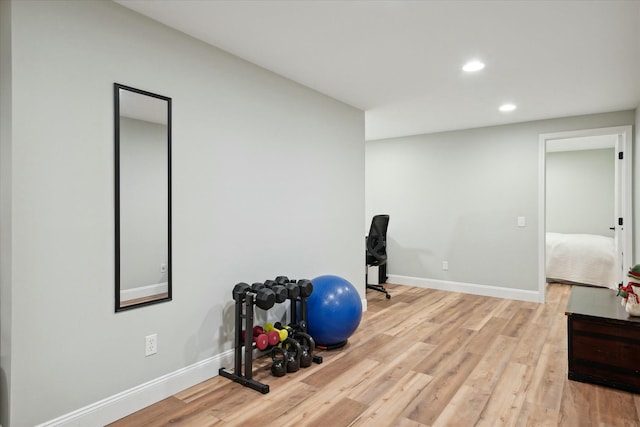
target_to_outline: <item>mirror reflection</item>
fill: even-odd
[[[116,311],[167,301],[171,299],[171,170],[171,98],[114,83],[115,129],[116,277],[115,282]]]

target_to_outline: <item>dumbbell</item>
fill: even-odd
[[[286,276],[277,276],[275,279],[275,283],[283,285],[290,282],[289,278]]]
[[[289,337],[293,338],[295,331],[291,326],[284,325],[280,322],[276,322],[273,326],[274,328],[278,330],[282,330],[287,331]]]
[[[288,283],[284,285],[287,290],[288,294],[288,299],[295,300],[299,297],[300,293],[300,288],[294,283],[288,282],[290,283]]]
[[[300,290],[295,281],[291,281],[287,276],[277,276],[274,282],[278,285],[284,286],[287,290],[288,293],[287,298],[293,300],[297,299],[300,294]]]
[[[247,283],[241,282],[234,286],[232,294],[234,300],[239,301],[245,300],[244,299],[247,291],[251,289],[251,288]]]
[[[264,282],[264,286],[270,289],[274,292],[275,296],[275,302],[280,303],[284,302],[288,296],[288,291],[285,286],[277,284],[274,280],[267,280]]]
[[[255,283],[251,286],[242,282],[235,285],[232,294],[235,301],[242,301],[246,298],[246,294],[250,292],[254,294],[254,304],[258,307],[264,310],[270,309],[275,303],[275,293],[270,289],[266,288],[263,284]]]
[[[279,342],[283,342],[288,338],[289,334],[287,330],[282,328],[277,328],[271,323],[266,323],[264,329],[269,334],[272,330],[273,331],[277,332],[279,336]]]
[[[300,297],[304,298],[309,297],[312,293],[313,289],[313,285],[311,281],[307,279],[302,279],[297,282],[297,286],[299,287],[300,291]]]
[[[256,348],[260,350],[264,350],[268,348],[269,344],[269,338],[267,334],[262,331],[262,333],[256,333],[256,327],[254,327],[254,333],[253,340],[256,344]],[[244,343],[246,336],[246,331],[242,330],[242,342]],[[261,327],[260,330],[262,329]]]
[[[253,331],[254,331],[254,335],[265,334],[267,335],[269,345],[274,346],[278,344],[281,341],[279,331],[278,331],[271,329],[268,331],[264,330],[261,326],[254,326]]]
[[[271,371],[272,375],[277,377],[281,377],[285,375],[287,371],[288,359],[288,355],[286,350],[282,348],[278,347],[274,347],[271,351],[272,363],[271,367]]]

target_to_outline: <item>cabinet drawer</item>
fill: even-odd
[[[569,316],[569,328],[575,333],[584,333],[592,335],[603,335],[609,337],[616,337],[632,341],[637,341],[640,346],[640,324],[636,323],[623,322],[612,320],[596,320],[579,316]]]
[[[640,345],[637,343],[631,343],[617,337],[605,338],[597,336],[584,335],[574,332],[572,338],[572,359],[587,361],[629,370],[640,370]]]

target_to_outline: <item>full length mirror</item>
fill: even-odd
[[[170,300],[172,296],[171,233],[171,98],[114,83],[115,161],[115,310],[119,311]]]

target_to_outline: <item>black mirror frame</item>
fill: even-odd
[[[119,312],[173,300],[172,299],[172,194],[171,188],[172,162],[171,158],[172,136],[172,102],[171,98],[117,83],[114,83],[114,166],[115,228],[115,312]],[[124,306],[121,305],[120,260],[120,169],[119,161],[120,151],[120,99],[119,95],[121,89],[163,100],[167,102],[167,161],[168,185],[167,189],[168,203],[167,209],[168,219],[167,239],[168,243],[167,272],[168,289],[167,297],[154,299]]]

